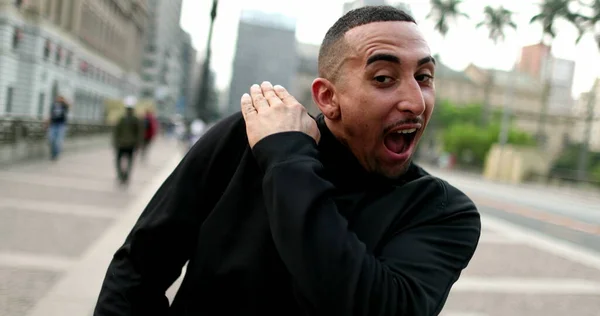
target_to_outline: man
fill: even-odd
[[[58,95],[50,107],[50,115],[48,121],[48,134],[51,160],[57,160],[61,152],[66,132],[69,107],[63,96]]]
[[[129,180],[133,162],[133,156],[136,150],[142,145],[144,133],[144,129],[142,121],[135,116],[135,101],[131,99],[125,100],[126,113],[117,123],[113,129],[113,147],[115,148],[116,156],[116,160],[117,176],[122,184],[126,184]],[[123,159],[125,159],[126,167],[123,167]]]
[[[480,233],[480,218],[474,204],[461,192],[444,181],[429,175],[410,160],[432,113],[434,104],[434,60],[412,17],[392,7],[364,7],[347,13],[335,23],[325,36],[319,56],[319,77],[312,84],[313,99],[323,113],[313,120],[302,106],[282,87],[273,87],[267,82],[254,87],[241,100],[242,113],[226,118],[205,134],[158,191],[115,256],[108,270],[95,311],[96,316],[117,315],[436,315],[440,313],[450,289],[474,253]],[[164,292],[179,275],[187,261],[187,272],[171,307]]]

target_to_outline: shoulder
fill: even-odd
[[[233,114],[220,120],[204,133],[200,139],[193,145],[187,155],[189,159],[195,160],[199,159],[204,160],[208,159],[213,160],[217,157],[226,158],[230,161],[232,159],[241,158],[241,156],[249,147],[246,134],[245,122],[240,111]]]
[[[478,225],[480,216],[476,204],[467,194],[444,179],[431,174],[416,164],[410,172],[413,172],[412,179],[407,185],[414,196],[413,201],[425,206],[430,211],[423,217],[427,217],[431,220],[451,219],[464,216],[470,221]]]

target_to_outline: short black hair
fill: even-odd
[[[408,13],[400,9],[390,6],[385,5],[383,6],[366,6],[349,11],[336,21],[333,25],[327,32],[322,42],[319,53],[318,62],[318,68],[319,76],[335,82],[338,75],[337,73],[343,59],[343,55],[346,51],[344,36],[348,31],[356,27],[371,23],[393,21],[416,23],[415,19]]]

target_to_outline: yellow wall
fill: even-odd
[[[495,144],[490,150],[486,159],[483,175],[486,179],[511,183],[516,184],[524,182],[530,174],[548,175],[551,165],[551,159],[548,155],[533,147],[524,147],[509,145],[502,146]]]

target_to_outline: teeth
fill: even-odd
[[[401,134],[407,134],[414,133],[416,130],[416,128],[412,128],[414,129],[400,130],[396,131],[396,133]]]

